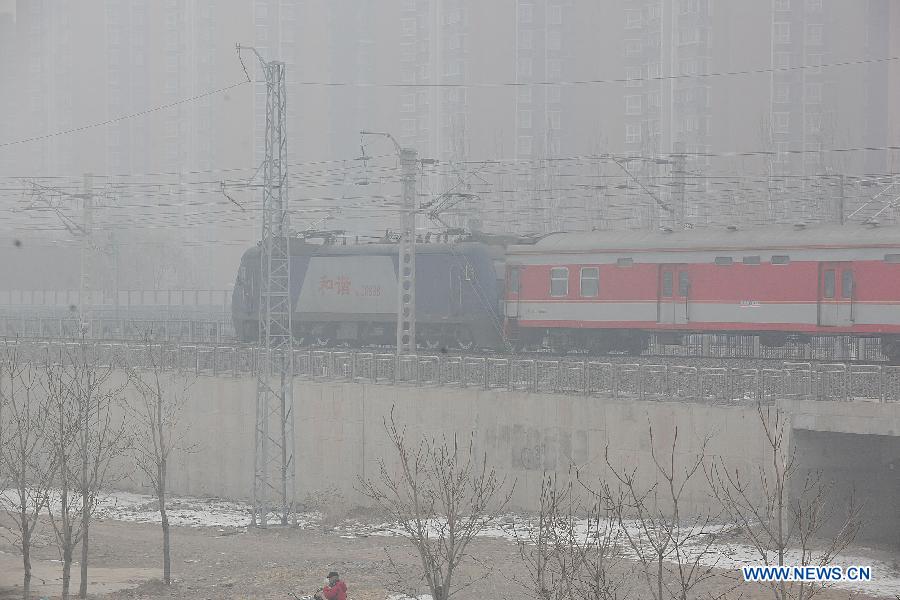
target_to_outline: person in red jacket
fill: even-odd
[[[333,571],[328,574],[326,585],[322,588],[321,597],[325,600],[347,600],[347,585],[340,579],[339,574],[335,571]]]

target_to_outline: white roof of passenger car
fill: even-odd
[[[518,245],[509,247],[509,254],[559,253],[600,251],[717,250],[745,250],[762,249],[891,247],[900,249],[900,226],[867,226],[855,224],[845,225],[776,226],[730,230],[725,227],[710,227],[668,231],[654,230],[602,231],[549,234],[533,245]]]

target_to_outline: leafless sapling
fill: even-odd
[[[173,452],[191,450],[183,436],[184,432],[178,428],[180,415],[188,399],[193,380],[182,375],[165,373],[165,349],[162,345],[154,344],[149,336],[144,340],[147,368],[129,368],[130,380],[138,394],[129,405],[129,411],[133,418],[132,450],[138,467],[148,479],[158,503],[163,537],[163,578],[166,585],[171,584],[170,530],[167,511],[167,484],[169,460]]]
[[[838,519],[836,531],[831,536],[822,536],[823,528],[835,515],[830,497],[832,487],[820,471],[803,474],[799,471],[794,450],[789,447],[787,417],[776,406],[759,404],[756,409],[766,440],[766,463],[744,470],[731,467],[721,458],[711,462],[706,471],[711,490],[722,506],[728,518],[737,525],[763,565],[829,565],[854,539],[860,526],[859,507],[851,500],[847,505],[847,511]],[[767,582],[775,600],[807,600],[823,589],[822,584],[811,582]]]
[[[115,371],[112,365],[102,365],[94,345],[83,336],[78,342],[61,350],[58,364],[48,364],[47,380],[56,432],[53,448],[56,455],[60,499],[59,514],[52,510],[50,514],[63,564],[63,600],[68,598],[71,566],[75,545],[81,543],[81,553],[79,598],[86,597],[88,584],[89,528],[101,491],[108,485],[114,460],[124,452],[128,445],[124,420],[114,415],[122,403],[125,384],[114,380]]]
[[[575,484],[574,476],[561,486],[552,474],[543,479],[539,510],[534,520],[526,524],[524,531],[517,527],[513,531],[528,578],[522,584],[536,600],[619,600],[627,596],[625,577],[628,570],[622,560],[619,545],[621,541],[621,531],[615,516],[614,499],[604,484],[593,490]]]
[[[23,563],[23,599],[28,600],[31,592],[32,571],[31,554],[34,536],[40,522],[40,516],[48,506],[50,494],[54,484],[55,466],[54,454],[47,451],[51,424],[49,400],[40,382],[40,369],[23,359],[20,347],[14,343],[6,343],[0,350],[0,431],[4,433],[0,445],[0,506],[12,524],[10,541],[21,551]]]
[[[607,465],[617,485],[622,501],[613,504],[625,545],[637,560],[640,573],[653,600],[686,600],[695,597],[700,584],[716,577],[715,531],[718,513],[696,507],[690,513],[684,509],[686,487],[702,472],[708,439],[704,439],[697,454],[681,467],[677,464],[678,448],[678,428],[674,428],[671,445],[661,457],[656,445],[652,425],[648,424],[649,445],[653,467],[649,475],[656,481],[643,485],[640,481],[637,468],[630,469],[611,463],[608,446],[605,453]]]
[[[389,421],[385,419],[385,428],[398,460],[397,469],[392,469],[381,459],[378,478],[361,481],[361,491],[395,521],[417,551],[421,564],[423,580],[434,600],[447,600],[454,594],[472,584],[473,580],[461,584],[456,580],[457,569],[464,560],[470,557],[467,551],[472,540],[489,526],[506,507],[511,497],[513,486],[507,488],[505,479],[500,478],[489,464],[486,454],[477,455],[472,439],[462,445],[457,437],[439,440],[424,438],[416,444],[406,440],[406,431],[395,423],[392,413]]]

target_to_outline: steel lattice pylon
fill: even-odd
[[[415,149],[403,148],[400,152],[402,175],[402,202],[401,225],[398,264],[398,291],[397,356],[416,353],[416,336],[415,327],[416,315],[415,292],[415,255],[416,183],[417,153]]]
[[[285,64],[278,61],[267,62],[253,49],[262,64],[266,79],[265,160],[263,166],[263,208],[261,254],[261,278],[259,312],[259,348],[257,364],[257,395],[255,429],[255,468],[253,498],[253,524],[266,527],[271,504],[278,506],[282,525],[294,520],[295,488],[292,327],[291,321],[289,223],[287,206]],[[272,491],[275,497],[269,502]]]

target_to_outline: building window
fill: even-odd
[[[532,110],[519,110],[518,113],[518,127],[522,129],[530,129],[532,126]]]
[[[636,123],[625,123],[625,142],[629,144],[640,143],[641,141],[641,129],[640,124]]]
[[[805,99],[807,103],[820,103],[822,100],[822,83],[807,83],[805,90]]]
[[[640,87],[643,82],[641,78],[641,67],[626,67],[625,74],[625,83],[626,87]]]
[[[564,267],[556,267],[550,269],[550,295],[553,297],[564,297],[568,295],[568,268]]]
[[[819,24],[806,24],[806,36],[805,43],[812,45],[821,45],[823,42],[823,25]]]
[[[777,69],[789,69],[791,65],[791,56],[789,52],[775,52],[773,58],[773,66]]]
[[[548,114],[549,118],[550,130],[559,130],[561,127],[561,111],[551,111]]]
[[[627,95],[625,99],[626,101],[626,115],[640,115],[642,111],[642,95]]]
[[[640,39],[628,39],[630,40],[625,40],[624,45],[625,56],[628,57],[639,55],[642,51],[642,43]]]
[[[789,131],[790,113],[786,112],[777,112],[773,114],[774,118],[774,127],[776,133],[785,133]]]
[[[533,6],[529,4],[523,4],[519,6],[519,19],[521,23],[533,23]]]
[[[553,51],[557,51],[561,50],[562,45],[562,41],[561,32],[556,30],[548,32],[547,37],[547,46],[549,50]]]
[[[791,11],[791,4],[790,0],[775,0],[775,11]]]
[[[517,94],[517,99],[519,104],[532,104],[532,87],[519,87]]]
[[[401,96],[401,112],[408,113],[415,112],[415,94],[405,94]]]
[[[824,63],[824,55],[820,54],[807,54],[807,67],[804,71],[810,75],[817,75],[822,73],[822,66]]]
[[[532,77],[532,60],[529,58],[520,58],[518,62],[518,67],[519,75],[523,77]]]
[[[790,23],[785,22],[773,23],[773,42],[776,44],[788,44],[791,40]]]
[[[553,104],[557,104],[561,102],[561,86],[548,86],[547,93],[547,102]]]
[[[517,150],[518,154],[523,155],[532,155],[532,136],[519,136],[517,146],[518,146]]]
[[[550,79],[558,79],[561,75],[561,61],[557,59],[550,59],[547,64],[548,70],[548,75]]]
[[[823,0],[806,0],[805,7],[808,12],[820,12],[823,7]]]
[[[632,11],[626,11],[625,16],[625,29],[639,29],[642,25],[642,16],[640,11],[630,10]]]
[[[551,5],[549,8],[549,13],[548,18],[550,25],[561,25],[563,22],[563,17],[562,6],[558,5]]]
[[[581,297],[595,297],[599,296],[599,267],[585,267],[581,268],[580,277],[580,293]]]
[[[823,117],[821,113],[808,113],[805,115],[806,123],[806,132],[809,134],[817,134],[822,132]]]
[[[773,101],[780,104],[783,103],[788,103],[790,100],[790,84],[781,82],[782,83],[775,83],[774,86]]]
[[[533,46],[533,30],[519,30],[519,50],[531,50]]]

